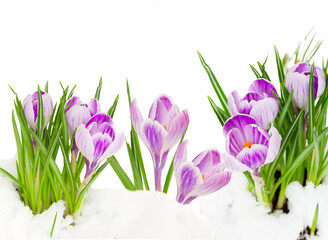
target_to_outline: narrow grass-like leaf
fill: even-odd
[[[285,104],[280,115],[278,123],[278,129],[281,129],[282,125],[284,122],[286,116],[291,105],[292,101],[292,99],[294,90],[293,88],[289,95]]]
[[[261,76],[254,66],[253,67],[250,63],[249,65],[255,75],[257,79],[261,78]]]
[[[314,95],[314,80],[313,76],[314,68],[314,64],[313,62],[311,69],[309,80],[309,85],[308,104],[308,113],[309,117],[308,122],[308,131],[307,129],[308,137],[308,141],[310,144],[313,140],[314,125],[315,115],[314,111],[315,109],[315,105],[314,100],[315,102]]]
[[[173,173],[174,169],[174,161],[176,153],[176,151],[171,162],[168,172],[166,176],[166,178],[163,190],[164,193],[167,193],[169,188]],[[181,138],[179,143],[178,146],[183,142],[185,135],[188,129],[189,123],[188,124],[188,125],[182,137]]]
[[[319,211],[319,203],[317,203],[314,216],[312,223],[310,234],[310,235],[314,235],[316,228],[317,222]]]
[[[26,191],[27,191],[26,187],[16,178],[4,169],[0,167],[0,172],[6,176],[10,179],[17,184]]]
[[[284,81],[284,76],[285,78],[284,73],[283,64],[282,64],[280,56],[278,51],[275,45],[274,48],[276,58],[276,62],[278,71],[279,80],[281,84],[282,83],[283,85]]]
[[[45,92],[48,93],[48,84],[49,82],[47,80],[45,87]]]
[[[136,190],[136,188],[133,184],[132,182],[128,176],[122,168],[118,161],[117,160],[113,155],[112,157],[108,159],[106,163],[102,165],[102,166],[109,163],[121,181],[125,188],[132,191]],[[99,171],[98,169],[97,173]]]
[[[198,52],[199,57],[202,64],[207,73],[212,85],[215,92],[218,97],[221,104],[225,112],[229,117],[231,116],[228,109],[228,101],[226,96],[210,67],[207,65],[204,59],[200,53]]]
[[[134,179],[134,183],[137,190],[138,189],[142,190],[143,188],[143,184],[141,174],[139,169],[135,158],[134,155],[133,151],[128,143],[129,142],[126,142],[126,146],[128,151],[131,166]],[[133,133],[131,132],[130,132],[131,134]],[[132,135],[131,136],[132,138]]]
[[[54,220],[52,226],[50,234],[50,238],[52,238],[54,229],[56,222],[58,212],[56,212]]]
[[[74,86],[71,90],[67,98],[68,99],[69,99],[73,96],[74,92],[75,89],[77,85],[74,85]]]
[[[293,173],[307,158],[312,152],[314,148],[314,142],[313,142],[307,146],[298,156],[294,161],[290,168],[286,169],[286,171],[279,179],[271,192],[270,197],[271,202],[273,198],[276,191],[283,181]],[[328,132],[328,128],[326,128],[318,137],[318,142],[320,143],[324,138]]]
[[[261,78],[264,78],[268,80],[269,81],[271,81],[265,69],[265,65],[263,65],[259,62],[257,62],[258,65],[260,69],[262,74]]]
[[[320,159],[321,159],[320,156],[319,143],[315,132],[313,135],[313,137],[315,145],[315,154],[313,154],[313,156],[311,160],[311,166],[309,170],[309,180],[313,182],[315,185],[316,179],[316,178],[318,174]]]
[[[98,86],[96,90],[95,97],[93,97],[99,101],[100,97],[100,95],[102,87],[102,77],[101,75]]]
[[[115,99],[112,105],[108,111],[107,114],[112,118],[113,118],[118,102],[119,98],[119,94],[118,94]]]
[[[319,49],[323,42],[324,41],[319,41],[313,49],[309,54],[308,59],[307,57],[306,62],[310,62],[311,60],[312,59]]]
[[[229,118],[223,110],[216,105],[212,99],[208,96],[208,99],[214,112],[216,115],[221,125],[223,126],[227,119]]]

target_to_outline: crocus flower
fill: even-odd
[[[201,152],[200,154],[196,156],[192,162],[186,161],[187,157],[187,147],[188,141],[183,141],[185,142],[181,143],[177,150],[174,161],[174,170],[177,183],[177,201],[184,204],[188,204],[197,197],[209,194],[214,192],[220,189],[229,183],[231,176],[231,172],[226,170],[224,165],[221,159],[221,155],[217,150],[213,149]]]
[[[92,175],[93,172],[102,160],[109,158],[113,155],[120,149],[124,142],[124,134],[122,133],[115,137],[115,133],[113,127],[113,122],[111,118],[105,114],[101,113],[93,116],[86,124],[87,125],[82,124],[77,128],[75,136],[76,143],[77,147],[82,154],[85,158],[86,169],[86,173],[85,178]]]
[[[35,133],[37,130],[37,125],[38,119],[37,121],[38,115],[38,95],[39,97],[38,90],[31,95],[29,95],[24,99],[23,104],[23,109],[25,117],[28,123],[31,128]],[[51,98],[48,93],[41,91],[43,108],[43,113],[45,122],[44,123],[44,127],[46,127],[49,121],[53,111],[53,103]]]
[[[256,120],[250,116],[239,114],[227,120],[223,128],[223,133],[227,136],[226,143],[226,150],[228,154],[223,155],[224,162],[227,168],[234,171],[239,171],[241,172],[248,171],[258,176],[261,166],[272,162],[277,155],[280,147],[281,137],[276,128],[272,127],[269,132],[257,125]]]
[[[268,80],[264,79],[256,79],[251,85],[248,90],[248,93],[241,99],[236,90],[232,92],[228,99],[228,105],[229,111],[232,115],[245,114],[252,116],[258,123],[262,127],[267,130],[270,128],[270,123],[272,123],[277,115],[279,108],[279,103],[273,92],[277,93],[276,89]]]
[[[137,133],[149,150],[152,156],[154,166],[155,180],[155,188],[157,191],[161,191],[161,175],[168,153],[181,138],[187,128],[189,121],[187,110],[179,111],[178,107],[173,102],[171,98],[165,95],[160,95],[154,102],[151,107],[149,112],[149,116],[147,119],[143,119],[142,115],[139,110],[135,98],[132,102],[130,112],[133,125]]]
[[[311,69],[311,64],[306,62],[300,62],[290,67],[286,74],[285,79],[285,86],[290,93],[293,88],[294,90],[293,96],[292,100],[295,106],[300,109],[305,106],[305,110],[308,110],[308,104],[309,84],[309,80]],[[316,99],[320,97],[324,91],[326,84],[325,76],[323,72],[320,68],[315,66],[314,69],[313,76],[314,98]]]
[[[69,136],[71,139],[77,127],[81,124],[86,124],[89,119],[93,116],[98,113],[100,113],[100,106],[99,102],[95,99],[91,99],[89,103],[90,104],[83,104],[79,97],[75,96],[71,98],[66,102],[65,107],[69,107],[66,110],[66,117],[68,129]]]

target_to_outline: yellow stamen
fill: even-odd
[[[166,125],[164,125],[164,128],[167,132],[167,128]]]
[[[205,176],[203,173],[202,178],[203,181],[205,177]]]
[[[298,63],[302,61],[299,59],[295,62]]]
[[[247,143],[243,144],[243,150],[246,146],[247,147],[250,149],[253,144],[247,141],[245,142]]]

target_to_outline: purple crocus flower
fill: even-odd
[[[66,101],[65,108],[68,107],[66,110],[66,117],[69,137],[72,138],[73,134],[76,129],[80,124],[84,124],[85,125],[89,119],[93,116],[98,113],[100,113],[100,105],[97,99],[91,99],[89,103],[90,104],[83,104],[79,97],[75,96]]]
[[[154,102],[151,107],[149,113],[149,117],[146,119],[143,118],[137,106],[135,98],[132,102],[130,112],[133,125],[137,133],[149,150],[152,156],[154,166],[155,180],[155,187],[156,191],[161,191],[161,175],[168,153],[181,138],[187,128],[189,121],[187,110],[179,111],[178,107],[173,102],[171,98],[165,95],[160,95]]]
[[[311,69],[311,64],[306,62],[300,62],[290,67],[286,74],[285,79],[285,86],[290,93],[293,88],[294,90],[293,97],[292,99],[295,106],[300,109],[304,106],[306,111],[308,110],[308,104],[309,84],[309,80]],[[319,98],[323,93],[326,86],[326,81],[325,76],[323,72],[319,67],[315,66],[313,74],[314,94],[315,99]]]
[[[214,192],[220,189],[229,183],[231,176],[231,172],[225,170],[225,167],[221,160],[220,154],[217,150],[213,149],[201,152],[200,154],[196,156],[192,162],[186,161],[187,157],[187,147],[188,141],[183,141],[185,142],[181,143],[177,150],[174,161],[174,170],[177,183],[177,201],[184,204],[188,204],[197,197],[209,194]]]
[[[37,131],[38,105],[38,95],[39,97],[38,90],[31,95],[29,95],[24,99],[23,104],[23,109],[25,117],[28,123],[31,128],[35,132]],[[44,125],[45,123],[44,127],[46,127],[49,121],[53,111],[53,103],[51,98],[49,94],[45,92],[41,91],[43,108],[44,120],[45,120]]]
[[[276,128],[272,127],[269,132],[257,125],[256,120],[250,116],[239,114],[227,120],[223,128],[223,133],[227,136],[226,143],[226,150],[228,154],[223,154],[223,159],[225,164],[228,169],[241,172],[248,171],[258,176],[261,166],[272,162],[278,154],[280,147],[281,137]]]
[[[87,125],[82,124],[77,128],[75,136],[76,143],[77,147],[82,154],[85,158],[86,168],[86,173],[85,178],[92,174],[95,169],[101,161],[108,158],[116,153],[120,149],[124,142],[124,134],[122,133],[115,137],[115,133],[113,127],[113,122],[111,118],[105,114],[101,113],[93,116],[86,124]]]
[[[258,123],[262,127],[267,130],[270,128],[270,123],[272,123],[277,115],[279,108],[279,103],[273,92],[277,93],[276,89],[268,80],[264,79],[256,79],[251,85],[248,90],[248,93],[241,99],[236,90],[232,92],[228,99],[228,105],[229,111],[232,115],[245,114],[252,116]]]

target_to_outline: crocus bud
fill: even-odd
[[[309,84],[309,80],[311,69],[311,64],[306,62],[300,62],[290,67],[285,77],[285,86],[290,93],[293,88],[294,90],[293,97],[292,99],[295,106],[300,109],[304,106],[306,111],[308,110],[308,104]],[[326,82],[324,73],[320,68],[315,66],[314,68],[313,75],[314,98],[316,99],[321,96],[326,86]]]
[[[91,99],[89,103],[90,104],[83,104],[79,97],[75,96],[71,98],[66,102],[65,107],[69,107],[66,110],[66,118],[68,129],[69,137],[72,138],[73,134],[76,129],[80,124],[84,124],[85,125],[89,119],[93,116],[98,113],[100,113],[100,106],[99,102],[95,99]]]
[[[180,144],[175,155],[174,164],[174,170],[177,183],[177,196],[176,200],[183,204],[189,204],[194,198],[198,197],[212,193],[220,189],[229,183],[231,176],[231,172],[226,170],[224,165],[221,160],[221,155],[217,150],[213,149],[201,152],[200,154],[196,156],[192,162],[186,161],[187,157],[187,141]]]
[[[33,130],[35,132],[37,131],[38,113],[38,95],[39,97],[38,90],[31,95],[29,95],[24,99],[23,104],[23,109],[25,117],[29,125]],[[49,121],[53,111],[53,103],[51,98],[48,93],[41,91],[43,108],[43,113],[45,121],[44,126],[45,127],[46,127]]]

